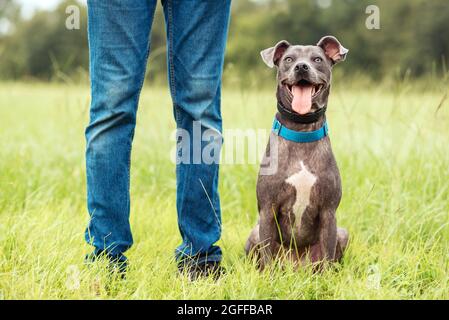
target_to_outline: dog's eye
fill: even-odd
[[[316,57],[315,59],[314,57],[314,62],[318,63],[321,62],[322,62],[322,58],[318,57]]]
[[[284,61],[287,63],[289,63],[293,62],[293,59],[290,57],[286,57]]]

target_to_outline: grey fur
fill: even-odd
[[[329,137],[310,143],[297,143],[286,140],[272,133],[269,138],[275,140],[278,150],[278,171],[272,175],[259,175],[257,183],[257,197],[260,220],[249,236],[245,248],[247,255],[256,255],[262,269],[276,257],[286,257],[301,265],[311,261],[320,270],[326,263],[340,260],[348,242],[348,231],[337,226],[335,213],[342,195],[340,175],[331,147]],[[260,52],[267,66],[277,66],[277,99],[285,106],[291,109],[292,95],[288,87],[304,80],[322,88],[312,100],[312,111],[326,106],[330,90],[333,65],[345,59],[347,51],[334,36],[322,37],[316,46],[291,45],[286,41],[281,41],[275,46]],[[293,206],[298,196],[297,189],[285,180],[301,170],[301,162],[316,179],[310,190],[309,201],[299,221],[295,221]],[[312,131],[321,127],[325,119],[321,118],[318,122],[310,124],[300,124],[290,121],[277,112],[276,117],[285,127],[298,131]],[[263,162],[269,161],[270,147],[269,142]],[[299,70],[295,67],[302,64],[307,64],[307,71]]]

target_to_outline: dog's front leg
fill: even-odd
[[[337,241],[337,228],[335,215],[335,211],[331,210],[323,210],[320,215],[320,236],[319,234],[320,244],[321,258],[317,267],[321,270],[327,263],[335,260],[336,247]]]
[[[280,249],[279,234],[275,217],[275,212],[271,210],[266,210],[268,211],[261,210],[260,215],[259,235],[260,243],[260,257],[261,255],[260,264],[260,269],[263,270],[267,266],[268,266],[275,256],[276,256]]]

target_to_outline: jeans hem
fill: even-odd
[[[216,262],[220,263],[222,260],[222,256],[220,255],[213,255],[201,257],[195,257],[184,255],[183,256],[177,257],[176,260],[178,264],[189,263],[199,265],[207,263],[212,263]]]

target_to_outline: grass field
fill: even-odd
[[[126,281],[108,281],[102,267],[88,269],[83,266],[83,256],[91,249],[83,241],[83,234],[88,218],[85,206],[84,129],[88,118],[89,91],[87,87],[59,85],[4,83],[0,88],[0,299],[279,299],[449,299],[449,102],[442,99],[448,88],[424,92],[406,84],[388,88],[335,89],[330,100],[328,116],[333,146],[342,176],[343,198],[337,214],[338,224],[347,228],[351,235],[351,242],[342,264],[322,274],[312,274],[310,270],[274,269],[260,274],[244,256],[243,245],[257,217],[255,191],[258,165],[222,165],[220,182],[223,220],[223,236],[220,244],[224,251],[224,264],[229,273],[217,283],[207,279],[192,283],[177,275],[172,253],[180,239],[176,223],[174,166],[168,158],[173,144],[169,137],[174,127],[169,95],[166,89],[145,88],[142,94],[132,160],[132,191],[131,219],[135,244],[127,253],[132,266]],[[275,109],[274,91],[223,90],[223,111],[225,128],[240,128],[269,129]]]

